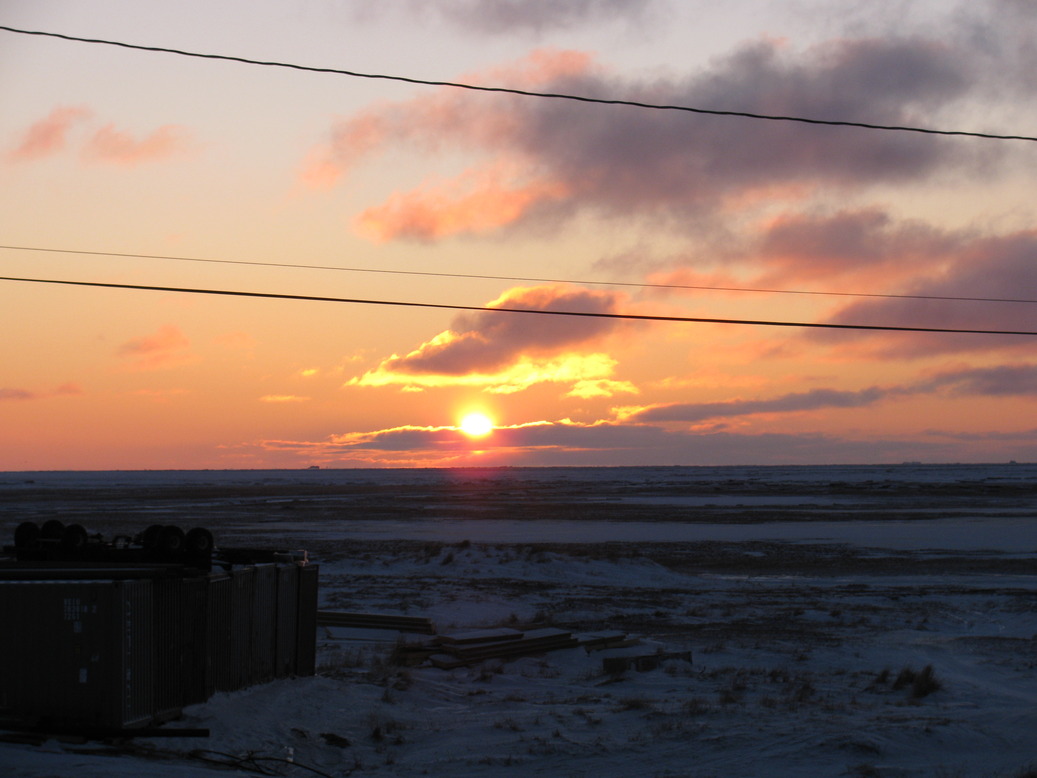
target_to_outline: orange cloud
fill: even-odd
[[[606,354],[589,351],[589,345],[612,334],[617,320],[592,316],[582,317],[543,315],[535,312],[568,311],[587,313],[609,313],[615,310],[619,297],[617,293],[560,286],[514,287],[486,305],[488,309],[505,308],[529,313],[483,311],[457,316],[450,329],[440,333],[404,356],[394,355],[384,360],[376,369],[350,381],[347,385],[375,386],[398,385],[407,387],[460,386],[480,387],[487,391],[507,393],[520,391],[535,384],[548,382],[573,384],[576,396],[600,396],[604,392],[631,391],[632,385],[612,381],[616,361]]]
[[[597,390],[597,394],[574,394],[574,396],[602,396],[605,391],[636,391],[629,383],[611,381],[617,361],[607,355],[599,353],[585,354],[568,353],[554,358],[539,358],[521,357],[514,362],[495,370],[479,371],[461,374],[411,373],[394,367],[400,358],[392,357],[377,368],[347,382],[346,386],[401,386],[405,392],[442,387],[470,387],[497,394],[512,394],[542,383],[574,384],[570,394]]]
[[[306,402],[311,399],[308,397],[289,395],[266,395],[259,398],[260,402],[280,404]]]
[[[88,160],[132,166],[141,163],[166,158],[185,149],[187,145],[187,138],[184,130],[174,125],[163,125],[147,136],[139,140],[127,133],[115,129],[114,125],[110,124],[98,130],[83,149],[83,156]]]
[[[154,334],[129,340],[122,344],[117,351],[118,356],[131,360],[131,370],[149,370],[166,369],[184,364],[192,359],[189,349],[191,344],[180,329],[173,325],[163,325]]]
[[[569,188],[561,182],[545,180],[520,183],[507,173],[502,165],[494,164],[488,169],[471,170],[444,185],[395,194],[384,204],[368,209],[359,215],[355,222],[358,233],[378,242],[401,238],[429,241],[464,233],[486,233],[515,222],[539,202],[563,199],[570,194]]]
[[[639,394],[639,389],[629,381],[618,381],[605,378],[597,379],[584,379],[577,382],[566,396],[587,399],[598,397],[612,397],[621,393]]]
[[[68,132],[75,123],[87,119],[91,114],[90,110],[82,105],[75,107],[57,107],[45,118],[31,125],[24,135],[19,145],[8,155],[10,159],[18,161],[36,159],[56,153],[64,149],[66,145]]]

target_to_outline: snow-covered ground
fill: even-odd
[[[1037,590],[1037,467],[1015,465],[988,468],[758,469],[630,469],[602,471],[395,472],[334,477],[334,471],[236,475],[233,484],[200,474],[193,490],[170,475],[168,484],[47,482],[47,474],[0,474],[0,537],[7,538],[18,521],[57,515],[107,533],[157,520],[212,527],[223,545],[304,547],[321,567],[321,608],[429,617],[443,634],[490,627],[559,627],[577,634],[609,628],[639,639],[638,652],[692,652],[693,662],[672,658],[654,670],[605,673],[602,652],[573,648],[450,670],[394,664],[400,635],[386,631],[319,627],[318,674],[215,696],[169,726],[209,727],[211,737],[137,739],[126,747],[49,741],[41,745],[0,744],[0,774],[15,776],[218,776],[228,769],[277,775],[590,776],[1037,776]]]

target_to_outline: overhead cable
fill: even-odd
[[[284,300],[390,306],[495,313],[504,313],[642,321],[681,323],[702,323],[843,330],[960,334],[1028,336],[1037,336],[1037,331],[991,330],[932,327],[848,324],[770,320],[754,320],[708,317],[695,317],[521,308],[506,306],[479,306],[421,302],[352,298],[229,290],[99,282],[0,276],[0,281],[7,281],[127,290],[149,291]]]
[[[316,270],[395,275],[560,284],[630,287],[652,289],[691,290],[823,296],[977,302],[1037,304],[1037,298],[1005,298],[910,294],[850,292],[736,287],[707,285],[674,284],[517,276],[351,267],[294,263],[259,262],[254,261],[112,252],[24,246],[0,245],[0,250],[12,250],[113,257],[149,259],[259,267]]]
[[[587,103],[684,112],[707,115],[736,117],[760,120],[803,123],[817,125],[851,127],[875,130],[918,133],[943,136],[959,136],[999,140],[1037,141],[1037,137],[928,128],[914,126],[888,125],[860,122],[811,118],[796,116],[760,114],[751,112],[711,109],[682,105],[649,103],[631,100],[599,98],[578,95],[479,85],[468,83],[425,79],[393,75],[367,73],[335,68],[309,66],[283,62],[252,59],[238,56],[202,53],[170,48],[135,44],[105,39],[88,38],[44,31],[27,30],[1,25],[0,30],[17,34],[47,37],[70,41],[111,46],[140,51],[171,54],[187,57],[234,62],[252,65],[290,69],[299,71],[340,75],[356,78],[393,81],[418,85],[447,87],[474,91],[509,94],[528,97],[560,99]]]

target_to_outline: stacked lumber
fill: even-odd
[[[394,630],[399,632],[425,634],[436,634],[436,628],[429,618],[391,614],[353,613],[325,611],[317,611],[317,625],[344,627],[360,629]]]
[[[546,627],[526,630],[502,627],[438,634],[429,618],[391,614],[353,613],[317,611],[317,623],[325,627],[359,630],[382,630],[423,636],[419,638],[401,638],[396,645],[395,660],[408,666],[429,665],[443,669],[453,669],[477,664],[490,659],[510,659],[574,647],[583,647],[588,653],[601,651],[604,671],[610,674],[618,674],[628,670],[645,671],[655,669],[663,662],[673,660],[692,662],[691,651],[666,652],[660,647],[643,646],[640,639],[621,631],[602,631],[576,635],[564,629]]]
[[[493,658],[511,658],[578,646],[580,641],[569,632],[555,628],[542,628],[522,632],[510,629],[481,631],[482,635],[478,633],[467,633],[440,636],[436,652],[426,657],[432,665],[444,669],[451,669],[474,664]]]

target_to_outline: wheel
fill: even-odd
[[[182,529],[173,525],[168,525],[161,528],[158,543],[158,548],[163,554],[174,555],[184,550],[186,538]]]
[[[16,529],[14,535],[14,544],[16,548],[27,548],[35,546],[39,539],[41,532],[40,527],[33,522],[26,521],[21,523]]]
[[[155,524],[148,527],[140,536],[140,544],[147,550],[154,550],[158,548],[161,536],[164,528],[160,525]]]
[[[79,550],[86,546],[88,539],[88,533],[80,524],[73,524],[65,527],[61,540],[62,547],[71,550]]]
[[[56,519],[52,519],[45,522],[42,526],[40,532],[40,538],[50,540],[60,540],[63,536],[65,527],[63,523]]]
[[[186,547],[189,552],[197,554],[206,554],[211,552],[214,547],[214,539],[212,533],[208,530],[197,526],[186,533]]]

